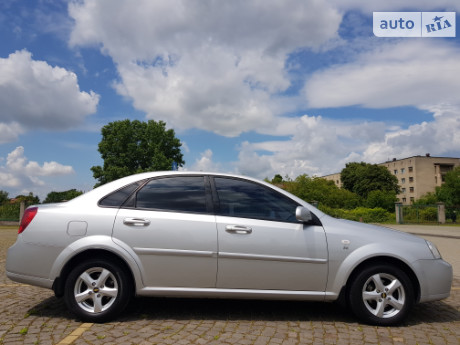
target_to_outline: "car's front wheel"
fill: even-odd
[[[70,273],[66,281],[65,286],[64,299],[69,309],[80,319],[90,322],[103,322],[111,320],[117,316],[126,306],[131,296],[131,286],[128,273],[121,267],[107,260],[103,259],[95,259],[86,261],[76,266]]]
[[[354,314],[363,321],[371,324],[388,326],[400,323],[407,315],[414,303],[414,295],[413,286],[407,274],[402,270],[396,267],[387,265],[378,265],[376,266],[369,266],[356,275],[350,285],[348,298],[349,304]]]

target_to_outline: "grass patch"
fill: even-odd
[[[3,230],[11,230],[15,229],[17,230],[19,226],[14,225],[8,226],[10,225],[6,226],[1,225],[0,227],[0,231]]]

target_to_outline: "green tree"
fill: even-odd
[[[16,200],[20,202],[20,201],[24,201],[27,207],[28,206],[34,204],[39,204],[40,202],[40,200],[38,196],[34,196],[32,192],[31,192],[27,195],[19,195],[15,197]]]
[[[279,184],[283,182],[283,178],[280,174],[276,174],[272,180],[271,181],[272,184]]]
[[[381,208],[386,210],[390,212],[394,212],[395,208],[395,203],[398,199],[394,190],[392,191],[373,190],[369,192],[365,204],[365,206],[372,209],[377,208]]]
[[[436,193],[430,192],[427,193],[418,199],[413,202],[413,205],[435,205],[438,201],[438,197],[437,199]]]
[[[53,191],[49,193],[43,202],[44,203],[55,203],[59,202],[68,201],[84,193],[82,191],[78,191],[75,189],[71,189],[66,191],[61,192],[57,192]]]
[[[317,177],[310,177],[305,174],[299,176],[293,181],[285,182],[286,190],[308,202],[316,201],[321,205],[333,208],[343,208],[350,209],[359,206],[360,202],[360,198],[355,194],[346,190],[337,188],[333,181],[329,181],[325,179]]]
[[[1,205],[7,201],[9,200],[8,197],[8,192],[1,190],[0,191],[0,205]]]
[[[180,140],[175,137],[175,133],[173,129],[166,130],[166,124],[162,121],[157,122],[152,120],[147,122],[143,122],[136,120],[131,121],[127,119],[125,120],[112,122],[102,128],[101,132],[102,136],[102,140],[99,144],[98,149],[104,162],[103,166],[94,166],[91,168],[94,177],[98,182],[95,187],[128,175],[149,171],[172,170],[172,163],[176,162],[179,167],[184,165],[183,156],[180,149],[181,145]]]
[[[439,201],[444,202],[448,207],[455,206],[460,206],[460,166],[457,167],[450,171],[446,173],[445,177],[444,182],[441,186],[436,188],[436,195]]]
[[[365,199],[368,197],[369,192],[376,190],[387,191],[393,191],[397,194],[400,192],[397,178],[385,167],[363,162],[360,163],[354,162],[346,164],[346,167],[341,172],[341,180],[343,184],[343,188],[355,193]]]

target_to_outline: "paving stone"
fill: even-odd
[[[94,324],[76,339],[73,344],[114,344],[118,345],[149,344],[177,344],[181,345],[196,344],[287,345],[296,344],[371,344],[390,345],[460,344],[460,277],[455,277],[451,296],[447,300],[417,305],[401,327],[377,327],[360,324],[349,312],[332,303],[273,301],[245,301],[151,298],[139,298],[134,300],[120,319],[115,322],[103,324]],[[16,230],[0,230],[0,345],[57,344],[82,325],[68,312],[62,299],[55,298],[52,291],[16,283],[7,279],[5,273],[6,249],[15,242]],[[456,248],[460,247],[460,240],[451,239],[458,242]]]

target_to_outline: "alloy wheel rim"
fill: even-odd
[[[95,267],[85,270],[77,279],[74,288],[74,297],[79,307],[88,312],[94,314],[100,313],[110,308],[116,300],[118,295],[119,290],[117,281],[114,275],[108,270],[102,267]]]
[[[362,299],[368,311],[378,318],[390,318],[395,316],[400,313],[404,306],[405,305],[406,297],[404,288],[401,282],[393,275],[385,273],[378,273],[371,276],[364,284],[362,292]]]

